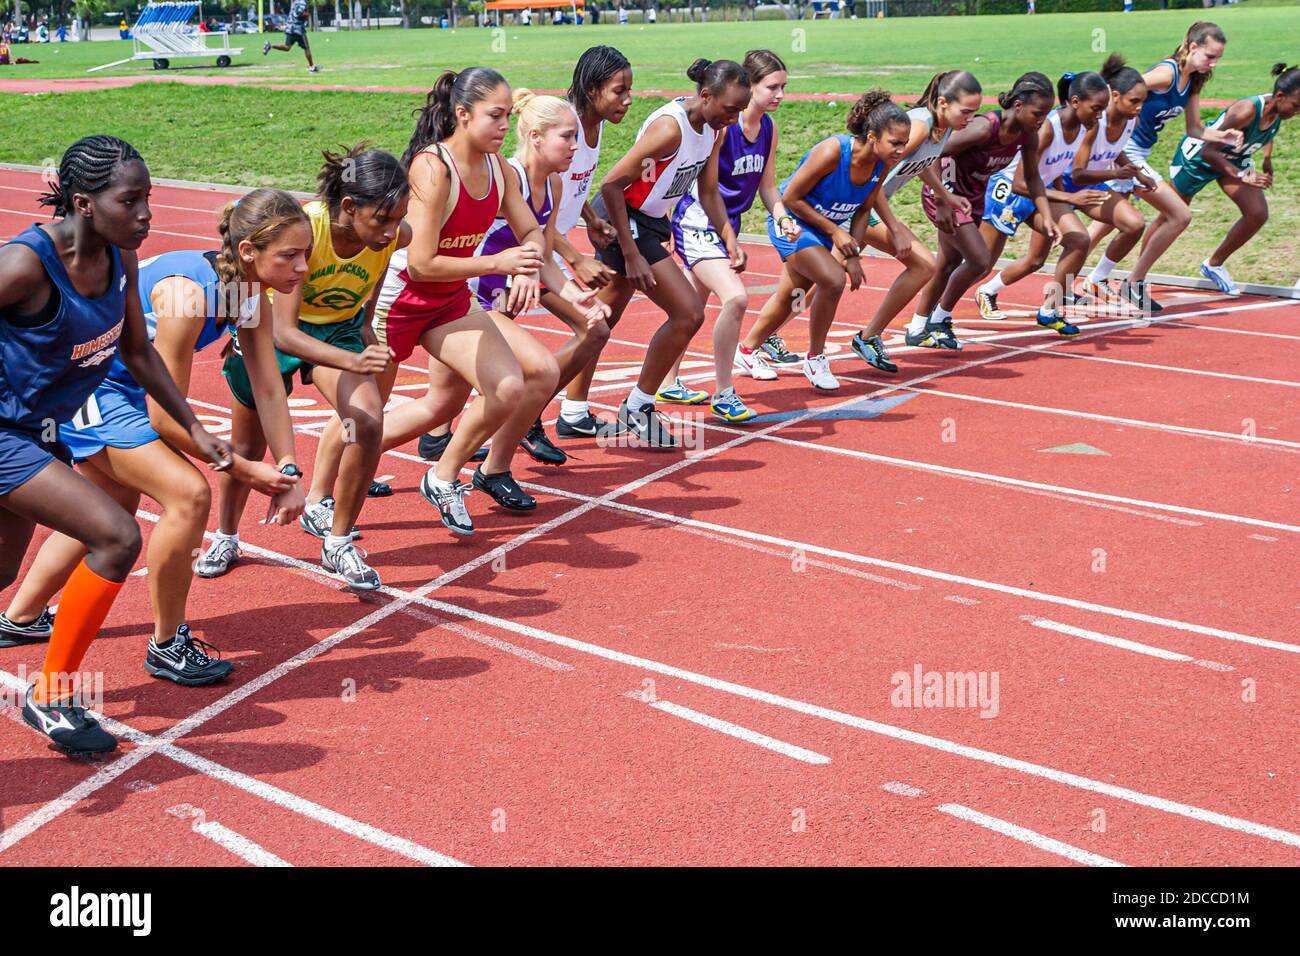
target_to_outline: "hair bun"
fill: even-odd
[[[697,58],[687,70],[687,77],[698,84],[702,81],[712,61],[706,58]]]

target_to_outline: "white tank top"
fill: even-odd
[[[884,191],[887,198],[891,197],[904,185],[940,159],[944,147],[953,130],[945,130],[939,142],[934,142],[930,135],[933,131],[934,118],[929,109],[924,107],[919,107],[908,111],[907,115],[910,122],[924,121],[926,125],[927,135],[914,152],[904,157],[891,171],[884,185]]]
[[[595,146],[589,146],[580,122],[577,137],[578,147],[569,169],[562,174],[563,190],[558,210],[555,214],[556,228],[562,234],[566,234],[576,226],[580,218],[583,203],[587,201],[600,155],[604,120],[598,125],[597,142]]]
[[[1081,123],[1073,141],[1066,143],[1060,124],[1060,109],[1054,111],[1047,117],[1053,132],[1052,141],[1039,158],[1039,175],[1045,188],[1053,188],[1053,183],[1064,173],[1068,173],[1071,169],[1085,130]],[[1018,153],[1013,161],[1000,175],[1013,178],[1021,160],[1023,153]]]
[[[1099,127],[1088,162],[1088,169],[1108,169],[1114,166],[1116,160],[1128,142],[1137,123],[1139,117],[1134,117],[1128,120],[1117,139],[1113,141],[1109,140],[1107,133],[1108,122],[1104,114],[1099,121]]]
[[[688,120],[683,97],[673,100],[651,113],[642,125],[637,136],[638,141],[650,126],[664,115],[671,116],[679,125],[681,141],[676,153],[664,158],[656,159],[653,174],[639,176],[623,191],[627,205],[652,218],[664,218],[673,210],[678,200],[690,190],[711,154],[718,133],[706,123],[702,132],[697,132]]]

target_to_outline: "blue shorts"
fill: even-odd
[[[143,388],[131,388],[107,379],[92,395],[71,422],[59,425],[59,436],[71,451],[74,462],[82,462],[108,447],[126,449],[138,447],[160,439],[150,423]]]
[[[41,432],[0,424],[0,495],[7,494],[28,482],[56,458],[67,464],[72,464],[72,457],[68,448],[57,439],[49,442],[43,441]]]
[[[1000,232],[1008,236],[1014,236],[1021,224],[1033,216],[1036,210],[1033,200],[1013,191],[1011,177],[999,174],[990,178],[986,188],[984,220],[992,225]]]
[[[1102,191],[1111,191],[1111,186],[1109,181],[1084,186],[1076,185],[1071,178],[1068,172],[1061,176],[1062,187],[1064,191],[1073,193],[1081,191],[1085,189],[1092,189]]]
[[[785,238],[783,234],[777,228],[774,218],[769,214],[767,226],[770,241],[783,261],[796,252],[806,248],[820,246],[830,251],[834,248],[831,239],[800,220],[796,219],[802,230],[797,238],[793,242]]]

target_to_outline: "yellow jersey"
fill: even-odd
[[[332,242],[328,204],[321,201],[312,201],[303,206],[312,226],[313,244],[303,285],[299,321],[315,325],[335,324],[351,319],[362,310],[377,284],[383,281],[390,260],[397,246],[398,238],[382,250],[376,251],[366,248],[352,258],[342,259],[335,252]],[[273,299],[274,293],[268,289],[268,297]]]

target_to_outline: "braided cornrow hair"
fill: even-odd
[[[55,218],[66,218],[72,210],[72,198],[75,193],[95,194],[107,187],[119,166],[132,161],[144,161],[138,151],[127,142],[109,135],[92,135],[77,140],[65,152],[60,161],[57,184],[52,184],[52,191],[39,197],[39,205],[54,207]]]

